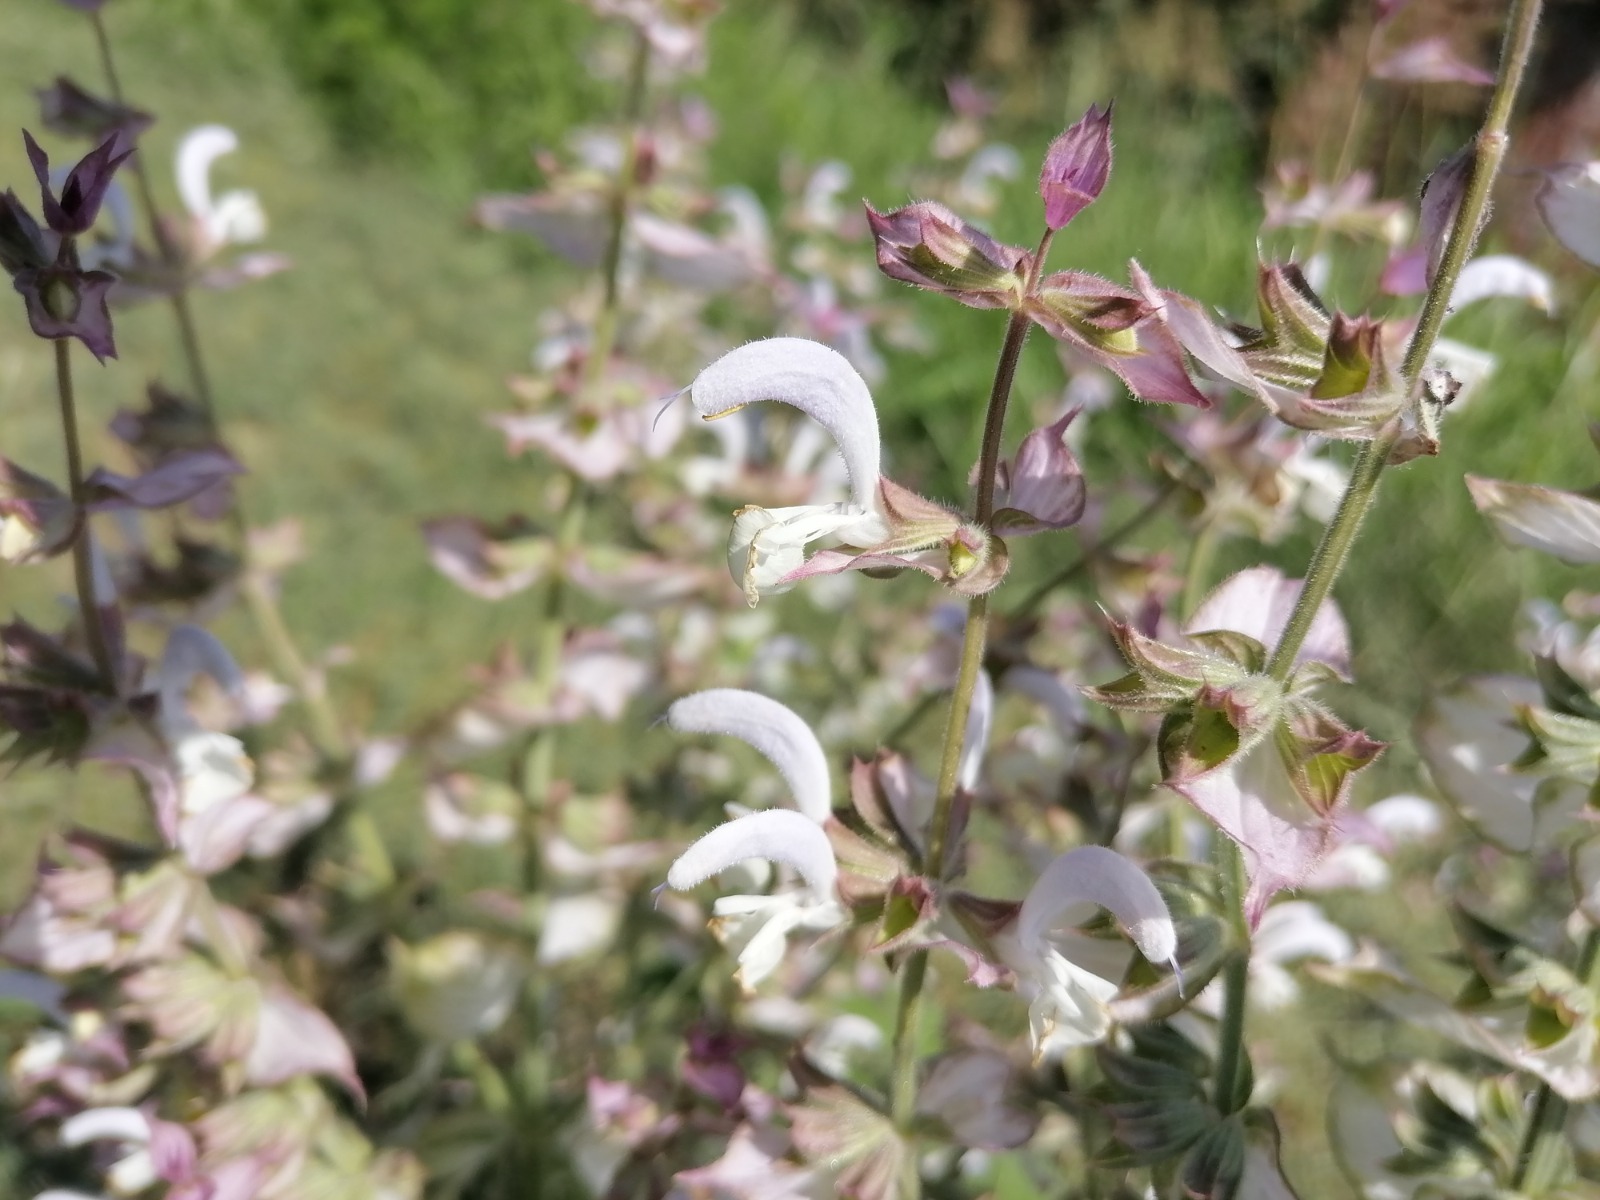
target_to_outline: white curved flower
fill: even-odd
[[[714,420],[761,400],[774,400],[795,406],[827,430],[839,447],[850,481],[850,501],[769,509],[749,505],[737,511],[729,546],[729,569],[752,605],[763,595],[785,592],[794,582],[786,578],[806,563],[805,546],[827,536],[852,545],[873,546],[888,538],[890,530],[879,494],[881,451],[876,412],[866,383],[846,358],[823,344],[797,338],[774,338],[747,344],[725,355],[701,372],[690,388],[691,403],[704,420]]]
[[[1058,928],[1084,918],[1091,907],[1104,907],[1123,925],[1142,954],[1150,961],[1168,963],[1176,970],[1177,933],[1168,908],[1152,881],[1135,863],[1114,851],[1100,846],[1085,846],[1061,854],[1045,869],[1024,900],[1016,920],[1014,944],[1004,944],[1002,954],[1018,975],[1020,992],[1030,1000],[1030,1030],[1036,1063],[1070,1048],[1102,1040],[1110,1028],[1109,1002],[1117,993],[1129,960],[1126,947]]]
[[[228,127],[213,124],[197,127],[185,135],[178,147],[176,155],[177,186],[181,201],[193,218],[200,235],[199,257],[206,257],[225,245],[260,241],[266,233],[266,218],[255,191],[232,189],[214,198],[211,191],[210,170],[215,160],[236,150],[239,145],[237,135]]]
[[[669,868],[666,886],[683,892],[736,865],[755,858],[790,867],[800,876],[806,886],[766,895],[733,895],[715,901],[711,925],[714,935],[735,954],[740,966],[734,978],[746,989],[753,988],[779,965],[790,932],[827,930],[844,923],[847,914],[835,895],[838,867],[831,845],[820,825],[801,813],[778,809],[744,815],[715,828],[693,844]]]
[[[762,694],[741,689],[721,688],[701,691],[679,699],[668,710],[665,721],[680,733],[723,734],[736,737],[755,748],[777,768],[789,786],[798,810],[819,825],[831,814],[831,790],[826,755],[811,728],[788,707]]]

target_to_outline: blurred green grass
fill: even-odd
[[[166,201],[171,147],[190,125],[220,120],[240,132],[242,151],[219,164],[220,184],[257,189],[273,223],[268,245],[294,257],[294,271],[240,291],[199,298],[201,331],[232,440],[251,469],[241,493],[252,523],[302,519],[309,555],[286,579],[285,616],[310,650],[348,645],[354,657],[332,677],[340,709],[380,729],[403,728],[465,688],[464,669],[502,639],[529,637],[535,600],[528,595],[493,606],[464,595],[428,566],[416,522],[439,511],[499,514],[538,508],[546,470],[536,459],[512,463],[481,417],[506,405],[502,377],[524,366],[540,308],[572,283],[570,271],[530,245],[471,231],[464,214],[479,187],[527,185],[534,173],[516,149],[529,138],[552,140],[602,94],[586,79],[583,52],[594,23],[574,5],[540,0],[550,42],[529,49],[528,73],[483,80],[482,91],[462,98],[427,82],[366,98],[371,121],[439,123],[411,140],[338,137],[303,82],[334,73],[334,86],[359,87],[360,73],[333,51],[310,63],[285,32],[293,13],[239,0],[122,0],[106,9],[130,98],[162,117],[146,144]],[[1339,593],[1355,630],[1363,688],[1350,710],[1394,746],[1386,780],[1407,779],[1406,730],[1434,679],[1518,665],[1509,637],[1521,601],[1579,585],[1580,573],[1498,545],[1472,509],[1461,479],[1468,472],[1584,487],[1600,476],[1583,424],[1599,415],[1594,342],[1600,299],[1590,290],[1556,320],[1509,305],[1465,316],[1450,332],[1502,356],[1496,379],[1446,427],[1444,456],[1393,473]],[[1120,276],[1135,256],[1162,282],[1248,314],[1259,207],[1249,148],[1227,104],[1194,102],[1177,111],[1141,101],[1138,83],[1087,70],[1067,75],[1048,115],[1001,116],[999,132],[1033,158],[1062,120],[1109,92],[1122,93],[1115,174],[1105,196],[1060,239],[1051,263]],[[712,160],[717,183],[742,182],[774,200],[781,154],[851,163],[857,190],[881,206],[900,202],[941,113],[892,79],[888,25],[849,55],[799,39],[783,8],[737,5],[714,26],[712,71],[701,86],[722,121]],[[928,296],[909,296],[937,349],[931,356],[893,355],[891,379],[878,393],[888,446],[930,493],[958,496],[974,451],[1002,321]],[[14,5],[0,29],[0,130],[36,124],[30,89],[61,71],[98,86],[91,33],[81,17],[55,4]],[[54,470],[59,458],[49,357],[13,304],[0,317],[0,451],[37,469]],[[92,457],[113,453],[101,427],[153,377],[185,382],[167,312],[153,305],[118,315],[123,359],[102,369],[77,356]],[[1147,452],[1150,410],[1127,404],[1097,419],[1087,462],[1093,485],[1110,498]],[[70,576],[60,565],[24,572],[0,568],[0,607],[47,625]],[[60,779],[23,776],[0,779],[6,819],[21,831],[61,801]],[[1035,337],[1019,372],[1018,412],[1055,394],[1062,380],[1051,346]],[[1037,200],[1023,178],[993,223],[998,237],[1032,242]],[[1078,551],[1062,536],[1018,548],[1018,578],[1041,575]],[[32,187],[18,137],[0,137],[0,181]],[[263,660],[248,624],[230,614],[219,631],[248,664]],[[381,808],[395,829],[416,819],[416,799],[403,780]],[[1312,544],[1307,530],[1267,555],[1291,573],[1302,572]],[[1218,574],[1260,559],[1252,545],[1225,544]],[[485,8],[472,36],[493,37],[504,7]],[[496,127],[493,145],[462,144],[461,128]]]

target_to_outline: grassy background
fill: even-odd
[[[429,567],[415,524],[445,510],[491,515],[537,507],[542,481],[538,461],[511,462],[481,417],[506,405],[502,377],[524,366],[539,308],[571,280],[566,268],[527,244],[472,232],[463,216],[478,189],[531,185],[530,142],[548,142],[610,100],[583,67],[593,21],[566,0],[396,5],[320,0],[120,0],[106,9],[130,97],[162,118],[147,141],[153,171],[170,202],[170,148],[190,125],[220,120],[239,131],[244,149],[220,165],[218,185],[256,188],[273,222],[269,245],[294,257],[294,271],[238,292],[197,298],[216,387],[238,453],[252,468],[242,493],[252,523],[302,519],[309,557],[286,581],[285,614],[307,647],[349,646],[354,660],[334,675],[340,709],[381,729],[403,728],[464,687],[463,666],[531,628],[532,598],[487,605],[461,593]],[[1351,711],[1396,745],[1390,779],[1406,778],[1405,729],[1433,679],[1515,664],[1508,635],[1521,599],[1577,585],[1577,572],[1499,547],[1472,509],[1460,477],[1469,472],[1585,487],[1599,474],[1582,426],[1595,417],[1597,296],[1578,293],[1560,322],[1511,306],[1467,315],[1449,331],[1503,356],[1494,383],[1447,426],[1445,456],[1394,473],[1340,593],[1356,632],[1365,689]],[[1060,239],[1054,262],[1117,275],[1136,256],[1163,282],[1247,313],[1253,273],[1259,140],[1232,99],[1153,84],[1089,43],[1050,56],[1052,71],[1021,78],[998,130],[1031,158],[1069,114],[1113,92],[1120,103],[1116,170],[1104,198]],[[889,14],[866,20],[857,50],[800,37],[783,6],[738,5],[714,26],[713,70],[701,86],[723,121],[711,160],[717,183],[743,182],[775,198],[781,153],[843,159],[856,170],[856,187],[880,205],[898,203],[941,115],[926,87],[903,84],[888,69],[908,45],[908,26]],[[879,397],[888,445],[931,493],[955,495],[972,459],[1002,320],[922,296],[911,297],[937,351],[927,358],[897,355]],[[61,5],[24,0],[0,24],[0,130],[35,124],[31,88],[62,72],[99,85],[89,26]],[[60,460],[49,357],[13,304],[0,310],[0,452],[46,472]],[[99,428],[151,378],[183,379],[167,312],[151,306],[118,316],[122,360],[102,369],[78,356],[91,458],[113,453]],[[1090,476],[1108,496],[1145,455],[1148,412],[1130,404],[1097,421]],[[63,802],[59,779],[0,778],[11,861],[24,861],[40,818]],[[0,607],[46,624],[70,574],[61,566],[25,572],[0,568]],[[1062,382],[1051,346],[1038,338],[1026,349],[1017,392],[1022,402],[1050,395]],[[993,223],[998,237],[1031,242],[1038,203],[1024,181]],[[1038,574],[1076,551],[1068,537],[1019,549],[1018,575]],[[0,137],[0,182],[32,187],[18,137]],[[247,622],[229,615],[219,632],[248,664],[263,660]],[[384,806],[396,829],[415,820],[415,795],[403,779]],[[1312,544],[1306,533],[1273,549],[1271,559],[1301,572]],[[1259,559],[1250,544],[1224,545],[1218,575]],[[1293,1124],[1315,1127],[1309,1108]]]

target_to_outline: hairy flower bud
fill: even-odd
[[[879,268],[889,277],[925,289],[948,295],[971,308],[1016,308],[1021,304],[1032,257],[1023,249],[997,242],[937,202],[923,201],[883,214],[868,205],[866,211],[874,238]]]
[[[1045,205],[1047,226],[1053,231],[1061,229],[1097,198],[1107,181],[1112,163],[1111,123],[1112,104],[1102,110],[1092,105],[1085,116],[1057,137],[1047,151],[1040,177],[1040,193]]]

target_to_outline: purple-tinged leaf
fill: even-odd
[[[449,516],[426,521],[421,525],[431,561],[440,572],[463,589],[486,600],[497,601],[526,590],[544,575],[553,552],[549,539],[516,518],[496,527],[468,516]]]
[[[162,509],[185,502],[229,478],[242,474],[245,469],[230,454],[219,448],[208,448],[172,454],[140,476],[130,478],[100,467],[84,481],[86,498],[91,511],[107,511],[122,508]]]
[[[1069,527],[1082,518],[1086,503],[1086,490],[1078,462],[1065,441],[1066,430],[1081,410],[1073,407],[1056,422],[1027,434],[1011,463],[1002,465],[1004,505],[995,513],[992,525],[997,534],[1018,535]]]
[[[339,1081],[357,1101],[365,1101],[365,1091],[356,1070],[350,1046],[333,1022],[323,1013],[282,984],[264,985],[255,1024],[255,1037],[243,1064],[247,1083],[261,1087],[271,1087],[300,1075],[324,1075]]]
[[[1452,227],[1474,170],[1475,150],[1473,143],[1468,143],[1443,160],[1425,180],[1420,193],[1418,240],[1425,257],[1424,290],[1431,285],[1441,262]]]
[[[36,90],[42,123],[53,132],[101,141],[119,133],[124,140],[119,149],[130,148],[135,138],[155,122],[151,115],[123,104],[94,95],[65,76],[58,76],[50,87]]]
[[[0,197],[0,266],[10,275],[26,270],[36,271],[49,266],[55,256],[43,230],[12,189],[7,189]]]
[[[106,272],[49,266],[37,269],[23,269],[14,274],[13,287],[23,296],[31,328],[37,336],[52,340],[76,337],[102,362],[117,357],[107,296],[116,279]]]

